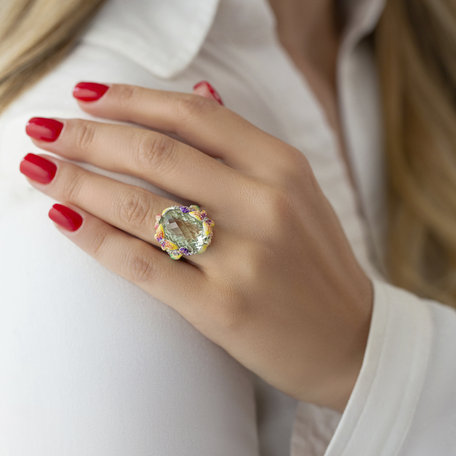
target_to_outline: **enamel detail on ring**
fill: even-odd
[[[213,232],[214,221],[208,218],[207,212],[196,205],[188,206],[172,206],[164,209],[162,213],[156,216],[155,231],[155,238],[158,242],[163,250],[167,252],[172,259],[178,260],[184,255],[193,255],[203,253],[211,243]]]

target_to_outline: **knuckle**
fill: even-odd
[[[90,149],[94,142],[95,135],[96,129],[94,125],[90,123],[83,121],[79,121],[76,126],[75,139],[75,143],[76,147],[80,150],[85,151]]]
[[[159,134],[146,134],[142,133],[139,138],[134,156],[136,161],[135,166],[139,167],[139,169],[152,169],[156,173],[164,173],[170,171],[174,165],[175,161],[175,141],[165,135]]]
[[[130,280],[135,283],[150,282],[155,276],[154,264],[153,260],[142,252],[135,249],[131,249],[122,263],[123,272],[122,275]]]
[[[289,186],[294,183],[299,183],[308,182],[312,178],[313,172],[309,162],[305,155],[299,150],[291,147],[286,155],[286,159],[282,161],[283,165],[282,182],[285,186]]]
[[[142,227],[151,214],[152,209],[152,205],[146,194],[137,190],[129,190],[117,202],[117,213],[120,221],[127,226],[138,228]]]
[[[83,189],[85,174],[82,172],[74,172],[67,178],[63,179],[63,183],[61,191],[63,198],[74,203],[78,202],[80,195],[82,187]]]
[[[296,169],[300,172],[307,172],[311,169],[310,164],[307,158],[300,150],[294,148],[290,148],[288,155],[288,161],[291,169],[296,170]]]
[[[271,212],[281,208],[283,201],[286,197],[284,189],[277,185],[271,186],[267,184],[256,189],[255,196],[257,203],[257,215],[261,217],[261,215],[269,216]]]
[[[290,201],[289,195],[283,189],[277,188],[273,188],[275,189],[270,190],[267,196],[267,211],[271,214],[282,214],[285,208],[285,211],[289,207]]]
[[[107,230],[100,229],[96,233],[92,241],[91,246],[91,254],[97,259],[101,259],[106,251],[107,249],[108,238],[108,234]]]
[[[193,94],[184,94],[178,98],[177,105],[177,115],[180,121],[185,121],[194,117],[195,116],[199,116],[202,114],[209,114],[220,107],[217,101],[199,95]]]
[[[115,92],[116,102],[121,109],[130,107],[134,105],[138,89],[136,86],[125,84],[116,84],[115,87]]]
[[[292,218],[293,210],[293,204],[292,197],[287,189],[277,186],[264,190],[261,195],[261,202],[257,216],[263,228],[263,241],[270,241],[276,238],[278,234],[282,233],[285,225],[289,223]]]

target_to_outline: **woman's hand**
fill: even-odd
[[[37,180],[27,179],[35,188],[70,207],[82,217],[58,206],[49,213],[64,226],[60,231],[99,262],[173,308],[212,341],[221,346],[236,359],[275,387],[296,398],[343,411],[361,367],[368,334],[373,300],[371,282],[357,262],[333,209],[323,194],[305,157],[300,151],[259,129],[209,96],[148,89],[130,85],[90,86],[82,84],[75,94],[87,101],[79,101],[80,108],[95,116],[135,123],[152,129],[77,119],[36,120],[27,124],[27,131],[37,146],[67,159],[90,163],[101,168],[138,177],[176,196],[167,198],[83,169],[77,165],[43,154],[51,163],[39,168],[45,161],[32,155],[21,163],[21,171]],[[213,242],[205,253],[174,262],[159,248],[154,238],[155,214],[182,201],[194,202],[204,208],[215,222]],[[93,88],[99,89],[100,97],[93,96]]]

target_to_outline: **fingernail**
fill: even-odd
[[[54,163],[40,156],[30,153],[23,158],[20,164],[20,172],[22,173],[31,179],[40,183],[45,184],[51,182],[55,175],[57,167]]]
[[[32,138],[48,142],[52,142],[56,140],[59,136],[63,127],[63,123],[57,120],[51,118],[33,117],[27,122],[26,127],[26,134]]]
[[[82,216],[73,210],[68,207],[61,204],[55,203],[51,208],[48,213],[49,218],[60,226],[69,231],[76,231],[81,225],[83,221]]]
[[[87,101],[85,102],[95,101],[101,98],[109,88],[109,86],[102,84],[90,82],[80,82],[74,87],[73,92],[73,96],[77,99],[81,101]]]
[[[208,81],[201,81],[199,82],[193,86],[193,89],[195,89],[201,86],[201,85],[205,85],[206,86],[213,97],[219,104],[224,105],[224,104],[219,94]]]

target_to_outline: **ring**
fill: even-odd
[[[155,238],[158,242],[163,250],[167,252],[172,259],[177,260],[184,256],[199,254],[204,252],[210,244],[213,236],[213,231],[214,221],[208,218],[207,212],[196,205],[188,206],[172,206],[164,209],[161,214],[156,215],[155,232]]]

